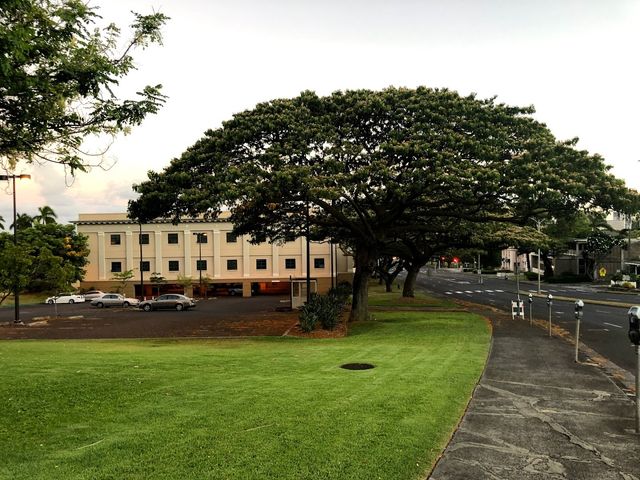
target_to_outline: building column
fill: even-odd
[[[221,268],[221,257],[220,250],[221,246],[220,241],[220,231],[221,230],[217,229],[213,231],[213,240],[212,238],[213,246],[213,274],[214,278],[220,278],[222,269]]]
[[[251,277],[251,268],[250,261],[251,259],[250,254],[250,250],[249,235],[242,235],[242,244],[243,266],[243,277]]]
[[[155,235],[155,271],[161,275],[162,275],[165,267],[162,263],[162,232],[156,230]]]
[[[185,263],[184,268],[185,276],[192,276],[192,266],[191,249],[191,245],[192,237],[191,232],[188,228],[183,231],[184,255]]]
[[[133,270],[135,268],[133,262],[133,246],[132,233],[130,230],[125,232],[125,256],[126,262],[125,271],[129,270]],[[141,267],[138,265],[138,269]]]
[[[279,259],[279,248],[274,242],[272,245],[272,277],[277,278],[279,278],[280,274],[279,273],[280,264]]]
[[[302,258],[301,265],[301,273],[302,277],[306,277],[307,275],[307,256],[306,241],[306,237],[302,236],[297,240],[300,242],[301,260]]]
[[[98,232],[98,276],[99,280],[106,280],[106,269],[105,246],[105,232]]]

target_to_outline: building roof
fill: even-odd
[[[138,222],[129,218],[126,213],[80,213],[78,219],[69,222],[76,225],[114,225],[121,224],[138,225]],[[214,223],[229,222],[230,212],[226,211],[220,214],[216,219],[212,219],[203,217],[191,218],[182,218],[179,223]],[[169,218],[161,218],[145,222],[143,224],[167,224],[178,223]]]

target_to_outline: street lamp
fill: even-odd
[[[0,180],[12,180],[13,210],[13,214],[14,244],[17,248],[18,241],[18,237],[17,233],[18,229],[17,221],[16,200],[16,186],[15,179],[29,179],[32,177],[27,174],[21,174],[19,175],[0,175]],[[19,302],[19,285],[17,267],[17,262],[15,263],[14,280],[14,308],[15,312],[14,317],[14,323],[21,323],[20,319]]]
[[[199,292],[201,299],[202,297],[202,247],[203,239],[207,237],[206,233],[202,232],[194,232],[193,235],[196,236],[197,242],[199,246],[199,259],[198,263],[199,279]]]

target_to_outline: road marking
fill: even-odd
[[[468,294],[475,293],[473,291],[466,291],[464,292]]]
[[[609,329],[605,328],[601,328],[603,329],[587,329],[587,331],[602,331],[609,332]]]
[[[452,292],[448,291],[444,293],[447,295],[451,295],[454,293]]]
[[[482,293],[482,290],[475,290],[476,293]]]
[[[606,322],[603,322],[603,324],[604,324],[618,328],[623,328],[623,327],[618,325]]]
[[[489,289],[485,290],[487,293],[494,293],[494,291],[492,290],[487,290]]]
[[[463,294],[463,292],[461,291],[455,291],[456,294]]]
[[[610,313],[608,311],[598,310],[596,310],[596,313],[601,313],[606,314]]]
[[[504,293],[504,290],[496,289],[495,292],[502,293]]]

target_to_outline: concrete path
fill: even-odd
[[[573,346],[558,337],[549,338],[547,332],[522,320],[513,320],[508,315],[487,310],[477,311],[491,319],[494,328],[493,343],[488,364],[459,428],[429,478],[433,480],[469,479],[477,480],[528,479],[549,479],[640,480],[640,436],[634,433],[635,417],[635,403],[599,367],[588,363],[575,363]]]

